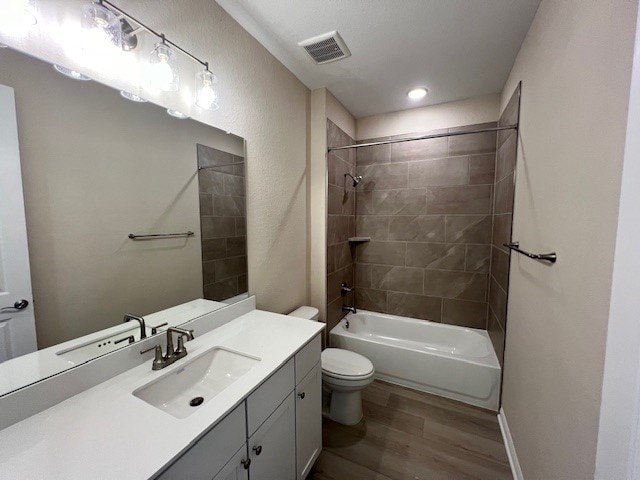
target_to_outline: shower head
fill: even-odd
[[[356,187],[363,179],[364,178],[360,175],[355,176],[355,177],[349,173],[344,173],[345,177],[349,176],[352,179],[353,183],[353,187]]]

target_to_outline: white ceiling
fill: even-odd
[[[540,0],[217,0],[217,2],[305,84],[311,89],[327,87],[356,118],[375,114],[458,100],[501,91],[537,9]],[[297,43],[305,39],[337,29],[353,54],[348,59],[317,66]],[[429,90],[427,97],[419,101],[410,101],[405,92],[416,86],[426,86]]]

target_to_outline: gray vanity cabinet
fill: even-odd
[[[322,448],[322,417],[317,413],[322,411],[322,392],[321,365],[319,361],[296,387],[296,432],[297,480],[304,480],[309,473]]]
[[[284,401],[269,417],[251,437],[249,441],[250,467],[250,478],[258,480],[279,480],[294,479],[296,467],[295,443],[296,423],[294,394],[292,391]]]
[[[245,467],[247,456],[247,447],[246,442],[242,447],[214,478],[213,480],[248,480],[249,476],[248,471]]]

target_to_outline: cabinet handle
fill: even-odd
[[[304,399],[305,397],[305,392],[300,392],[302,393],[298,393],[298,397],[301,399]]]
[[[255,455],[260,455],[262,451],[262,446],[260,445],[256,446],[255,446],[251,449],[257,454]]]
[[[241,459],[241,464],[242,464],[245,470],[247,470],[250,468],[251,460],[252,459],[243,459],[242,461]]]

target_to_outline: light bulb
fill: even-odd
[[[167,112],[169,115],[179,119],[187,119],[190,117],[189,116],[180,112],[176,110],[171,109],[167,109]]]
[[[86,81],[90,81],[91,78],[81,73],[71,69],[62,66],[54,63],[53,67],[55,70],[64,75],[75,80]]]
[[[140,96],[131,93],[124,90],[120,90],[120,95],[124,98],[137,103],[144,103],[148,102],[146,99]]]
[[[219,107],[219,94],[216,88],[217,78],[213,73],[207,70],[196,73],[196,83],[195,104],[199,107],[206,110],[217,110]]]
[[[82,18],[81,23],[83,34],[83,47],[89,49],[98,55],[100,49],[107,45],[121,48],[122,44],[122,30],[119,18],[111,11],[102,5],[95,3],[90,3],[82,6]]]
[[[418,87],[420,88],[415,88],[409,91],[407,94],[408,97],[413,100],[417,100],[423,98],[427,93],[427,89],[422,87]]]
[[[173,51],[170,47],[163,43],[158,43],[150,55],[147,70],[147,81],[151,90],[170,91],[177,91],[179,87],[179,78],[176,59]]]
[[[0,29],[4,33],[12,35],[22,35],[26,33],[29,28],[37,24],[37,18],[31,0],[5,0],[0,7]]]

